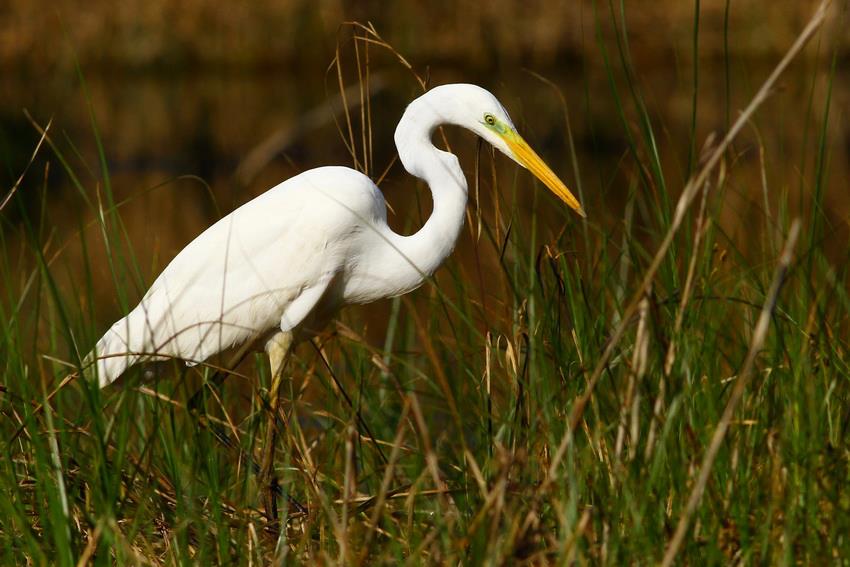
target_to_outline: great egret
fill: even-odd
[[[581,204],[517,132],[505,109],[489,91],[471,84],[452,84],[435,87],[410,103],[394,131],[400,161],[409,173],[427,182],[433,196],[433,212],[419,232],[405,237],[392,231],[386,221],[386,205],[382,193],[368,176],[347,167],[323,167],[306,171],[274,187],[216,222],[180,251],[157,278],[139,304],[105,333],[88,359],[95,362],[101,386],[109,384],[136,362],[178,357],[193,365],[224,349],[252,339],[264,338],[272,373],[269,430],[260,478],[271,479],[276,409],[282,370],[293,345],[319,331],[341,307],[405,294],[419,287],[453,250],[463,223],[467,201],[467,182],[455,155],[435,148],[430,139],[439,125],[458,125],[473,132],[528,169],[569,206],[584,217]]]

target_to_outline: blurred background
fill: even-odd
[[[21,205],[7,207],[2,221],[13,249],[23,216],[44,219],[52,234],[50,247],[70,272],[83,263],[83,247],[72,236],[81,231],[90,236],[94,294],[104,302],[98,313],[104,324],[120,313],[115,287],[98,242],[93,209],[105,181],[98,158],[99,138],[116,200],[131,249],[142,271],[132,303],[178,250],[221,215],[299,171],[326,164],[352,164],[344,106],[349,105],[357,147],[371,147],[367,164],[394,208],[389,222],[398,230],[413,232],[429,211],[429,196],[393,162],[392,131],[407,102],[421,92],[421,84],[392,51],[352,37],[370,35],[347,21],[373,26],[375,34],[394,47],[426,83],[475,82],[492,90],[503,102],[524,135],[570,186],[579,189],[593,226],[613,236],[624,222],[651,223],[661,189],[675,197],[697,162],[703,139],[723,134],[791,43],[817,4],[810,0],[763,3],[721,0],[620,3],[544,0],[529,2],[428,2],[266,1],[230,3],[207,1],[5,0],[0,8],[0,186],[7,192],[27,165],[39,137],[38,128],[52,119],[51,138],[77,176],[76,182],[59,166],[50,150],[43,148],[17,195]],[[812,194],[811,173],[821,143],[826,146],[830,175],[822,181],[831,237],[846,240],[845,219],[850,210],[847,187],[850,140],[848,121],[850,36],[840,1],[834,3],[832,20],[794,64],[738,142],[728,166],[737,172],[723,196],[722,224],[729,239],[746,254],[748,240],[781,211],[806,211]],[[564,227],[567,211],[548,196],[512,193],[518,168],[496,157],[497,191],[520,211],[538,208],[543,241],[556,237]],[[449,131],[449,140],[469,175],[474,172],[477,145],[470,135]],[[482,151],[481,209],[494,216],[489,151]],[[669,186],[658,188],[641,165],[651,151],[657,151]],[[369,73],[368,93],[363,98],[372,137],[362,145],[361,80]],[[642,142],[641,104],[652,121],[655,149]],[[471,254],[475,239],[464,236],[459,246],[460,263]],[[629,192],[641,193],[636,211],[623,211]],[[578,170],[571,159],[567,117],[575,144]],[[825,140],[818,137],[823,121],[830,121]],[[342,102],[340,86],[350,89]]]

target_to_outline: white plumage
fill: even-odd
[[[140,361],[176,357],[195,364],[228,347],[277,331],[288,337],[277,365],[284,360],[291,344],[318,331],[343,305],[362,303],[406,293],[421,285],[452,251],[462,226],[467,198],[467,183],[455,156],[432,146],[431,132],[440,124],[456,124],[473,131],[529,170],[581,215],[580,205],[561,182],[517,134],[504,108],[488,91],[472,85],[447,85],[435,88],[409,104],[397,128],[395,138],[402,164],[412,174],[427,182],[433,194],[434,211],[424,226],[412,236],[396,235],[386,224],[386,206],[380,190],[367,176],[346,167],[324,167],[311,170],[283,182],[222,218],[186,246],[166,267],[136,307],[106,332],[89,358],[97,358],[97,371],[102,387],[117,379],[128,367]]]

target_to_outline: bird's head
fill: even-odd
[[[436,87],[427,93],[435,100],[443,103],[434,110],[443,115],[446,122],[460,126],[472,131],[517,163],[530,171],[551,191],[582,217],[586,216],[582,206],[573,194],[551,169],[518,133],[507,112],[495,96],[485,89],[472,84],[450,84]]]

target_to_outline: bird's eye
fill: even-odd
[[[484,119],[485,123],[490,126],[495,125],[496,121],[495,117],[491,114],[485,114]]]

